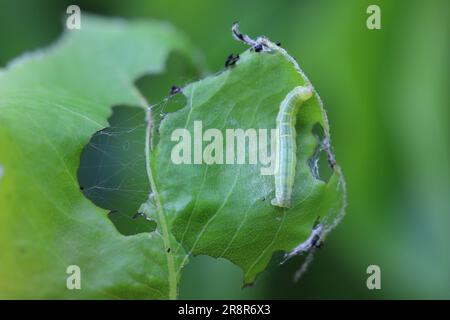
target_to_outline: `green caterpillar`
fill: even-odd
[[[288,93],[281,103],[276,123],[278,133],[276,151],[275,191],[275,197],[271,202],[272,205],[286,208],[290,208],[292,192],[295,176],[296,158],[296,135],[295,126],[297,113],[301,105],[313,95],[313,89],[309,86],[298,86]]]

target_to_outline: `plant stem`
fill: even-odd
[[[146,112],[146,118],[147,124],[146,133],[145,150],[146,170],[154,200],[156,206],[158,225],[163,240],[168,269],[169,295],[169,299],[173,300],[177,299],[177,277],[174,259],[172,251],[170,248],[170,236],[165,211],[162,205],[153,175],[152,169],[150,165],[150,143],[152,123],[152,118],[151,109],[147,107]]]
[[[151,108],[145,98],[135,86],[131,86],[131,89],[139,101],[141,106],[145,109],[146,115],[146,129],[145,152],[146,169],[147,175],[150,185],[151,193],[153,196],[156,207],[157,217],[157,225],[163,241],[168,270],[169,296],[169,300],[177,300],[177,271],[175,267],[174,254],[170,247],[170,237],[167,219],[166,218],[166,214],[161,202],[154,178],[152,169],[150,165],[151,133],[152,126],[153,124]]]

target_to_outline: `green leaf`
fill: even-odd
[[[184,250],[167,253],[166,249],[174,239],[158,227],[158,232],[125,237],[117,231],[104,211],[86,199],[80,190],[76,176],[81,150],[95,132],[107,126],[107,119],[114,105],[146,106],[146,102],[134,86],[134,81],[144,74],[162,74],[169,54],[176,50],[191,58],[196,53],[186,39],[166,23],[147,21],[128,22],[83,15],[82,30],[67,31],[60,41],[49,49],[26,55],[14,61],[0,74],[0,297],[7,298],[175,298],[178,277],[174,269],[179,267]],[[81,269],[81,290],[66,289],[67,269],[68,265],[78,265]]]
[[[184,108],[167,116],[160,126],[160,141],[152,155],[152,166],[157,174],[157,189],[172,225],[172,231],[178,241],[192,254],[226,258],[241,267],[244,272],[244,284],[250,284],[260,272],[264,270],[275,251],[290,251],[307,240],[317,219],[324,225],[324,236],[335,226],[343,212],[345,185],[339,166],[335,165],[328,183],[315,176],[316,169],[313,165],[320,150],[319,142],[323,142],[322,146],[334,165],[334,160],[329,147],[329,129],[325,112],[317,94],[301,106],[296,125],[297,161],[292,208],[286,210],[274,206],[269,202],[274,196],[274,177],[260,175],[260,165],[238,165],[174,164],[170,159],[175,142],[171,141],[171,133],[178,128],[187,128],[193,137],[193,121],[202,121],[204,133],[209,128],[220,129],[224,138],[226,129],[268,129],[275,128],[279,105],[288,92],[295,87],[309,82],[284,50],[272,44],[273,52],[256,52],[250,49],[243,54],[236,65],[219,74],[188,85],[182,90],[188,102]],[[322,129],[323,140],[319,141],[314,131],[318,127]],[[203,148],[209,143],[203,142]]]
[[[309,83],[292,58],[281,48],[275,47],[274,52],[245,52],[235,66],[219,74],[183,87],[184,100],[177,94],[164,101],[163,105],[170,103],[174,111],[167,114],[155,132],[158,141],[151,155],[151,167],[156,181],[153,189],[168,217],[168,227],[181,245],[187,249],[185,263],[190,254],[202,254],[229,259],[244,270],[244,284],[251,284],[258,274],[264,270],[275,252],[303,253],[302,246],[308,245],[314,224],[318,221],[323,225],[322,240],[339,221],[343,212],[345,185],[339,166],[335,164],[329,143],[329,128],[322,102],[317,94],[300,108],[297,121],[297,164],[292,207],[287,211],[269,204],[274,195],[274,177],[260,175],[260,165],[239,165],[173,164],[171,154],[176,142],[172,141],[172,134],[176,129],[187,128],[193,138],[193,121],[202,121],[204,131],[213,128],[220,130],[225,138],[225,129],[274,129],[280,102],[292,88]],[[125,197],[128,191],[117,182],[106,180],[98,195],[103,198],[105,207],[115,211],[118,207],[105,189],[111,189]],[[106,168],[102,167],[98,157],[91,156],[96,171],[84,175],[108,177],[112,173]],[[106,144],[94,146],[102,153],[111,149],[120,149],[120,141],[110,140]],[[130,154],[117,152],[112,160],[128,165]],[[122,181],[139,177],[122,165],[122,172],[125,176],[116,181]],[[135,144],[144,144],[145,134],[139,134],[130,140]],[[135,228],[139,224],[130,225],[128,221],[116,222],[118,228]],[[139,123],[125,128],[129,132],[136,133],[139,127]],[[128,196],[127,207],[133,207],[137,204]],[[334,166],[326,178],[328,162]],[[328,157],[328,161],[319,162],[321,154]],[[160,105],[154,105],[153,113],[159,111]],[[138,153],[130,158],[140,158]],[[106,130],[115,130],[113,125]],[[191,144],[199,146],[196,140]],[[209,143],[203,142],[203,149]]]
[[[170,138],[174,129],[185,128],[192,132],[194,121],[202,121],[205,129],[269,129],[274,128],[280,102],[292,88],[309,83],[292,58],[282,49],[271,43],[272,51],[246,51],[237,63],[222,73],[185,86],[182,93],[150,108],[133,83],[142,73],[155,74],[163,72],[170,52],[176,50],[191,58],[195,53],[187,41],[167,25],[153,22],[128,23],[85,16],[82,30],[68,33],[53,49],[29,56],[8,67],[0,78],[0,166],[0,295],[4,297],[37,298],[176,298],[179,276],[190,255],[204,254],[228,259],[244,269],[244,284],[250,284],[266,267],[275,252],[304,253],[303,247],[310,244],[313,225],[319,220],[323,227],[322,239],[339,221],[345,202],[345,185],[340,169],[335,163],[329,144],[329,129],[324,109],[317,94],[302,106],[297,117],[297,163],[292,207],[287,210],[272,206],[270,202],[274,195],[274,177],[260,175],[260,165],[176,165],[170,160],[174,143]],[[82,290],[66,290],[66,267],[77,264],[82,269]],[[317,162],[321,152],[326,154],[333,170],[327,182],[319,177]],[[165,105],[169,114],[164,117],[157,115]],[[161,88],[161,83],[150,83],[150,89]],[[134,210],[147,219],[136,220]],[[104,209],[110,210],[109,219]],[[110,116],[112,105],[115,112]]]

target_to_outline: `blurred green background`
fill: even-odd
[[[247,48],[230,37],[231,23],[239,19],[243,31],[254,36],[263,34],[281,43],[298,61],[323,98],[329,117],[335,153],[345,173],[348,187],[347,217],[329,237],[324,247],[318,251],[310,269],[298,283],[292,282],[293,275],[302,262],[300,257],[280,266],[274,266],[264,273],[253,287],[241,289],[241,271],[229,262],[205,257],[194,257],[184,272],[179,298],[235,298],[268,298],[283,299],[306,298],[356,298],[360,299],[423,298],[450,298],[450,131],[449,118],[450,64],[450,0],[420,1],[332,0],[278,1],[215,1],[207,0],[185,1],[20,1],[0,0],[0,64],[2,68],[9,60],[22,53],[52,43],[62,33],[66,7],[70,4],[78,4],[83,11],[128,18],[147,17],[168,21],[187,34],[196,46],[204,52],[205,64],[212,73],[222,69],[225,58],[232,52],[237,53]],[[381,6],[382,30],[366,29],[366,9],[371,3]],[[381,290],[368,290],[366,286],[366,268],[373,263],[381,267]]]

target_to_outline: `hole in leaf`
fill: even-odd
[[[169,56],[167,60],[164,73],[152,75],[145,75],[138,79],[135,83],[136,86],[145,97],[150,105],[160,104],[170,93],[171,87],[174,85],[182,88],[186,84],[190,83],[198,79],[201,75],[196,66],[184,55],[177,52],[173,52]],[[170,112],[177,111],[175,110],[171,110]]]
[[[166,114],[177,111],[186,105],[186,97],[180,92],[176,94],[170,95],[172,86],[176,86],[182,88],[186,84],[191,82],[199,78],[200,74],[196,65],[184,55],[177,52],[173,52],[169,56],[167,60],[164,74],[144,75],[135,82],[135,85],[144,96],[148,102],[152,109],[153,130],[152,131],[152,147],[154,148],[159,141],[159,127],[161,122]]]
[[[144,109],[126,106],[117,106],[113,108],[113,113],[109,120],[110,126],[95,133],[82,151],[79,168],[77,173],[80,189],[86,197],[99,207],[110,210],[109,217],[121,234],[128,235],[153,231],[157,225],[139,215],[135,216],[141,204],[146,201],[149,193],[149,185],[146,173],[144,148],[146,127]]]
[[[110,210],[108,216],[119,232],[125,235],[130,235],[153,231],[156,227],[156,223],[137,213],[140,207],[148,198],[150,190],[148,179],[146,172],[145,157],[146,113],[142,108],[127,106],[115,106],[112,116],[108,119],[110,126],[95,133],[82,151],[79,168],[77,173],[80,189],[86,197],[99,207]],[[179,93],[169,97],[170,90],[173,85],[181,86],[199,77],[198,68],[182,54],[175,52],[169,56],[166,65],[166,72],[158,75],[146,75],[137,80],[135,84],[139,91],[144,95],[152,109],[153,124],[152,141],[154,147],[159,139],[159,125],[164,118],[164,114],[178,110],[186,105],[186,99],[184,95]]]

